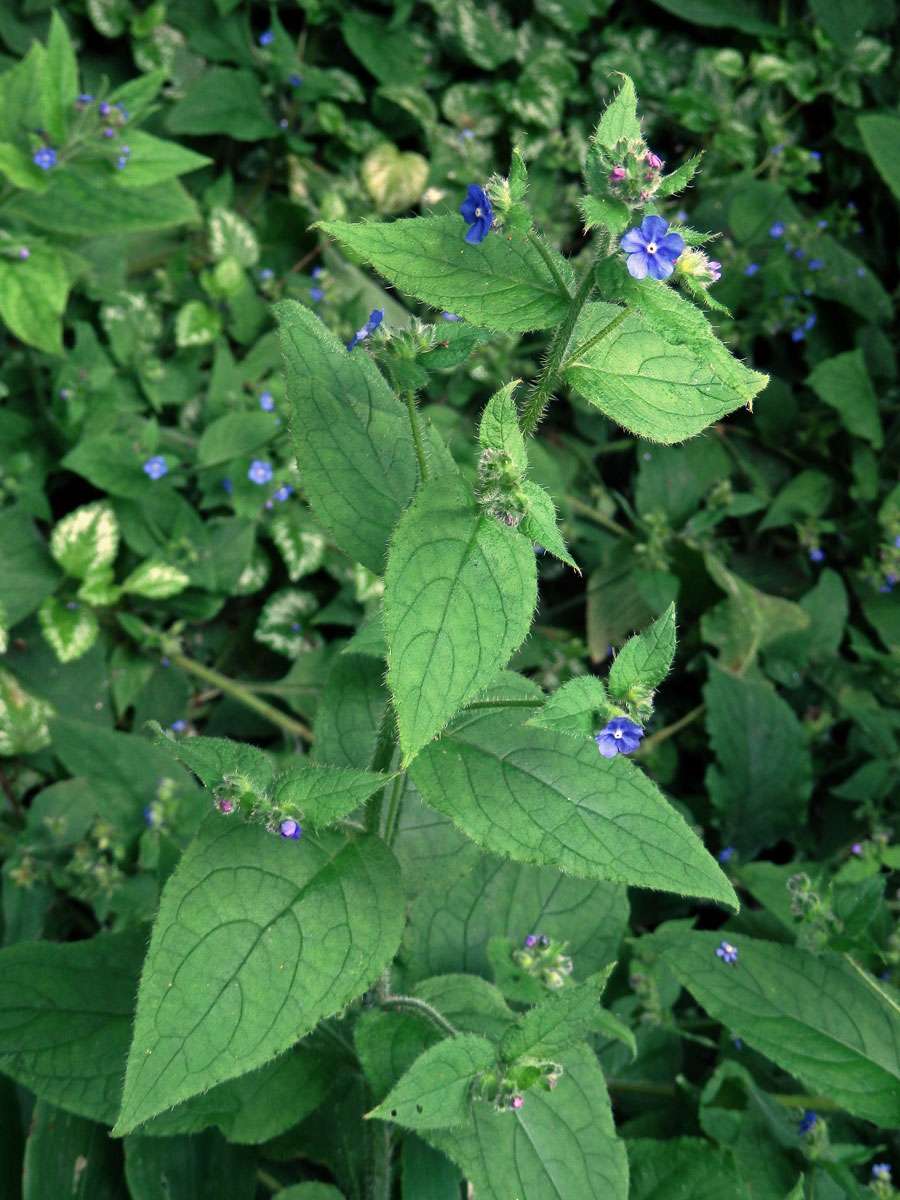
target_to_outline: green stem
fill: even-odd
[[[369,1182],[369,1194],[372,1200],[391,1200],[393,1189],[392,1169],[393,1129],[392,1124],[374,1121],[371,1126],[372,1170]]]
[[[193,660],[178,650],[166,648],[165,653],[173,664],[209,684],[265,718],[275,725],[293,736],[302,738],[311,743],[314,739],[314,734],[306,724],[295,720],[252,693],[240,683],[225,676],[216,671]]]
[[[410,390],[405,393],[405,397],[420,474],[423,483],[431,477],[427,461],[419,422],[414,393]]]
[[[385,998],[381,1002],[382,1006],[408,1009],[422,1013],[440,1029],[449,1036],[458,1036],[459,1032],[439,1011],[426,1002],[416,997],[404,995],[393,995]]]
[[[595,285],[594,261],[592,260],[570,305],[568,313],[554,335],[543,370],[519,422],[522,433],[527,437],[532,434],[541,420],[555,388],[569,341],[581,312],[588,300]]]
[[[532,700],[517,700],[513,699],[505,700],[494,700],[474,701],[465,706],[467,710],[474,709],[487,709],[516,707],[531,708],[542,707],[545,701],[541,698]]]
[[[828,1097],[804,1094],[770,1094],[768,1098],[788,1107],[813,1110],[830,1111],[839,1111],[841,1107],[840,1103]]]
[[[597,509],[575,497],[569,497],[568,502],[569,506],[576,512],[589,518],[602,527],[622,538],[629,538],[632,536],[627,529],[611,518],[607,517]]]
[[[394,711],[392,705],[388,704],[381,722],[370,769],[377,773],[389,771],[396,745]],[[378,834],[381,826],[381,814],[385,789],[382,788],[369,799],[366,807],[365,822],[368,832]]]
[[[402,787],[405,774],[401,772],[395,778],[391,794],[384,830],[383,838],[388,846],[392,846],[400,811],[401,803]]]
[[[549,249],[538,235],[533,230],[529,230],[527,237],[532,246],[538,251],[553,277],[561,296],[568,301],[572,299],[571,294],[554,261]]]
[[[631,312],[630,308],[626,306],[621,310],[619,314],[604,326],[594,335],[579,346],[567,359],[564,367],[579,359],[622,323]]]
[[[706,704],[701,704],[687,713],[683,717],[646,738],[640,748],[638,753],[642,755],[655,747],[662,742],[673,736],[704,714],[706,710]]]

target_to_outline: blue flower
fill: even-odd
[[[819,563],[825,560],[826,556],[825,551],[818,547],[811,549],[809,553],[810,560],[816,563]]]
[[[820,258],[811,258],[808,264],[808,268],[811,270],[820,270],[825,264],[824,259]]]
[[[628,754],[637,749],[644,732],[641,727],[626,717],[617,717],[612,719],[606,726],[595,738],[600,754],[607,758],[613,758],[619,753]]]
[[[303,81],[302,77],[297,74],[291,74],[289,78],[289,82],[292,87],[298,87],[302,85]]]
[[[804,329],[801,327],[791,330],[791,338],[794,342],[798,342],[804,339],[805,335]]]
[[[254,460],[251,465],[248,471],[248,479],[253,482],[259,485],[263,485],[269,482],[273,476],[273,470],[271,465],[268,461],[262,460]]]
[[[753,276],[758,272],[760,268],[760,264],[752,262],[747,265],[744,272],[746,276]]]
[[[803,1109],[802,1112],[802,1118],[798,1130],[799,1134],[803,1135],[809,1133],[815,1126],[817,1122],[817,1115],[815,1111]]]
[[[280,836],[286,839],[299,840],[302,834],[302,830],[298,822],[292,819],[286,819],[281,822],[279,829]]]
[[[111,109],[110,104],[106,101],[101,101],[99,107],[99,111],[101,115],[106,116],[110,113]]]
[[[32,159],[33,163],[42,170],[48,171],[57,165],[57,155],[56,150],[50,147],[42,147],[33,154]]]
[[[272,499],[278,502],[282,502],[287,500],[292,495],[294,490],[292,486],[286,484],[279,487],[273,494]]]
[[[468,186],[466,200],[460,205],[460,212],[467,224],[471,226],[466,234],[465,241],[470,244],[478,244],[482,242],[489,232],[493,219],[493,213],[489,198],[483,188],[477,185],[473,184]]]
[[[872,1175],[873,1179],[887,1182],[891,1182],[891,1168],[889,1163],[875,1163],[872,1168]]]
[[[324,298],[325,294],[322,288],[318,287],[309,288],[309,297],[315,302],[321,302]]]
[[[810,151],[810,155],[813,159],[817,161],[821,160],[821,152],[817,151]]]
[[[373,310],[370,315],[369,320],[355,333],[353,338],[346,349],[352,350],[354,346],[365,339],[380,326],[384,318],[384,309]]]
[[[259,46],[266,47],[273,43],[275,39],[275,33],[271,30],[267,30],[260,35],[258,39]]]
[[[721,863],[726,863],[731,859],[734,853],[734,847],[729,845],[721,850],[718,856],[718,861]]]
[[[538,939],[537,935],[530,934],[526,936],[524,940],[524,944],[526,948],[533,948],[537,943]]]
[[[83,104],[88,104],[94,101],[94,97],[92,94],[82,93],[77,96],[78,103]]]
[[[900,535],[899,535],[895,538],[894,543],[894,547],[898,549],[900,549]]]
[[[793,252],[793,257],[800,259],[804,258],[806,255],[806,250],[798,246]]]
[[[159,479],[168,473],[168,466],[165,457],[160,455],[149,458],[143,465],[143,471],[153,480]]]
[[[233,492],[233,485],[229,477],[223,478],[222,485],[223,488],[230,496]]]
[[[864,277],[866,274],[865,268],[860,267],[856,269],[855,274],[859,277]]]
[[[715,951],[717,957],[727,964],[732,964],[736,963],[738,956],[738,949],[724,939],[721,944]]]
[[[264,268],[259,272],[258,277],[261,281],[266,281],[271,280],[274,276],[274,270],[270,268]]]
[[[313,279],[315,280],[320,278],[324,272],[324,268],[320,265],[315,266],[311,273]]]
[[[633,278],[642,279],[648,276],[658,280],[665,279],[672,275],[676,261],[684,249],[684,240],[678,233],[668,233],[668,223],[659,216],[651,215],[645,217],[640,227],[628,231],[620,241],[620,246],[628,255],[626,264],[629,273]]]
[[[777,220],[770,228],[769,233],[771,237],[777,238],[782,236],[785,231],[785,223]]]
[[[469,128],[465,128],[458,135],[459,140],[465,141],[474,139],[475,135],[474,131]]]
[[[174,721],[170,727],[174,732],[180,732],[184,730],[187,726],[187,722],[181,719]]]
[[[818,219],[817,224],[818,228],[823,229],[823,230],[827,228],[828,224],[827,220],[823,219]]]
[[[815,314],[811,314],[804,323],[803,328],[806,332],[811,329],[817,324],[817,317]]]
[[[270,391],[264,391],[259,398],[259,406],[265,411],[270,412],[274,410],[275,406],[274,399]]]
[[[444,321],[451,322],[457,322],[461,319],[458,315],[445,311],[441,314]]]

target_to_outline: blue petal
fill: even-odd
[[[642,279],[646,277],[653,258],[644,251],[640,251],[629,255],[626,261],[626,265],[629,273],[634,279]]]
[[[611,736],[598,735],[596,740],[600,754],[606,758],[613,758],[618,754],[619,748],[617,741]]]
[[[655,241],[658,243],[662,238],[666,236],[668,229],[668,223],[662,218],[656,215],[650,215],[644,218],[641,227],[641,232],[648,241]]]
[[[648,274],[653,278],[659,280],[665,279],[672,275],[674,268],[674,263],[669,259],[656,255],[648,256]]]
[[[647,241],[640,230],[636,228],[627,232],[622,238],[620,242],[620,247],[628,253],[633,253],[641,251],[646,247]]]
[[[668,257],[675,259],[683,252],[685,243],[681,235],[674,233],[668,234],[657,242],[658,251]]]

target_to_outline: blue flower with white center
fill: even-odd
[[[810,560],[816,563],[820,563],[825,560],[826,556],[824,550],[819,547],[812,548],[809,553]]]
[[[738,952],[737,948],[728,942],[723,940],[719,947],[715,951],[717,957],[727,964],[732,964],[736,963],[738,956]]]
[[[872,1168],[872,1175],[873,1179],[886,1182],[891,1182],[891,1166],[887,1163],[875,1163]]]
[[[266,47],[273,43],[275,39],[275,33],[271,30],[267,30],[260,35],[258,39],[259,46]]]
[[[280,835],[284,839],[298,840],[301,838],[302,830],[298,822],[292,819],[286,819],[281,822],[279,829]]]
[[[258,279],[264,282],[271,280],[274,276],[275,273],[273,269],[269,268],[263,268],[258,274]]]
[[[817,1112],[803,1109],[802,1112],[802,1118],[798,1130],[799,1134],[804,1135],[812,1131],[817,1122]]]
[[[42,170],[48,171],[57,165],[57,155],[56,150],[51,147],[42,147],[33,154],[32,159],[33,163]]]
[[[353,349],[355,345],[362,341],[377,329],[383,321],[385,309],[373,310],[368,321],[355,333],[353,338],[347,347],[348,351]]]
[[[251,465],[248,471],[248,479],[258,485],[264,485],[271,481],[273,474],[273,470],[271,465],[268,461],[262,460],[254,460]]]
[[[612,719],[595,738],[600,754],[607,758],[614,758],[618,753],[627,754],[637,749],[643,736],[643,729],[626,717],[618,717]]]
[[[168,473],[168,466],[164,456],[157,455],[150,458],[143,463],[143,470],[151,479],[156,480],[162,477]]]
[[[489,198],[482,187],[473,184],[468,186],[466,198],[461,205],[459,210],[465,221],[470,227],[465,237],[466,242],[470,244],[480,244],[490,231],[493,219],[493,213]]]
[[[776,238],[782,237],[786,229],[784,222],[776,221],[770,228],[769,233],[771,237]]]
[[[270,412],[274,410],[275,404],[273,396],[270,391],[266,391],[260,395],[259,400],[260,407],[265,411]]]
[[[626,265],[629,273],[633,278],[642,279],[648,276],[661,281],[672,275],[677,260],[683,251],[685,243],[680,234],[668,232],[668,223],[659,216],[651,215],[645,217],[640,227],[628,231],[620,241],[620,246],[628,255]]]
[[[274,493],[272,499],[277,502],[284,502],[292,495],[294,490],[292,486],[286,484],[280,486]]]
[[[187,726],[187,722],[181,719],[174,721],[170,727],[173,731],[178,732],[182,732]]]
[[[317,303],[323,301],[325,296],[324,290],[320,287],[314,287],[309,290],[309,295],[312,300]]]

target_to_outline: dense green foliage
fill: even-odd
[[[900,393],[895,352],[900,125],[893,0],[537,0],[533,7],[440,0],[353,7],[335,0],[178,0],[141,7],[128,0],[10,0],[0,11],[0,1155],[0,1200],[255,1200],[630,1200],[892,1200],[900,1156],[900,809]]]

